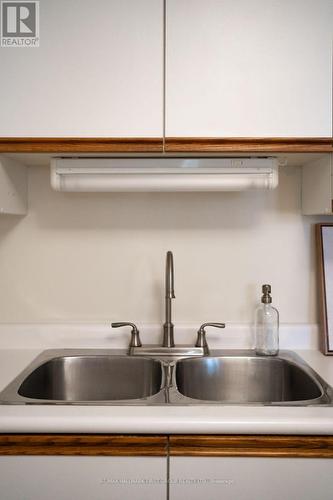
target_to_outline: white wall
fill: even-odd
[[[288,167],[281,171],[279,188],[273,192],[256,193],[176,194],[66,194],[51,192],[48,168],[36,167],[29,171],[29,213],[27,217],[4,216],[0,217],[0,322],[29,322],[129,320],[139,322],[163,322],[164,259],[166,250],[173,249],[175,258],[175,297],[174,322],[202,322],[207,321],[252,322],[254,304],[259,297],[261,283],[272,283],[274,301],[280,311],[282,322],[316,322],[314,233],[312,225],[317,219],[300,216],[300,169]]]

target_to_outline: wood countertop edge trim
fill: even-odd
[[[249,435],[207,436],[190,435],[188,436],[170,436],[169,441],[170,456],[187,456],[216,457],[231,456],[266,457],[317,458],[333,458],[333,436],[315,436],[311,435],[307,436],[295,435]]]
[[[168,442],[167,436],[149,435],[76,434],[0,434],[0,455],[53,455],[98,456],[167,456]]]
[[[178,457],[184,456],[193,457],[248,457],[333,458],[333,436],[260,435],[154,435],[78,434],[0,434],[0,455],[35,455],[96,456],[155,456],[164,457],[168,455]]]
[[[256,450],[252,449],[240,448],[236,450],[230,450],[204,449],[192,447],[193,448],[175,449],[170,448],[170,456],[177,457],[254,457],[261,458],[259,457],[274,458],[326,458],[333,459],[333,450],[301,450],[289,448],[284,450],[282,449],[260,449]]]

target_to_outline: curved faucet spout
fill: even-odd
[[[165,287],[165,308],[166,320],[163,327],[163,347],[174,347],[174,326],[172,322],[172,299],[175,298],[174,289],[174,276],[173,253],[168,250],[166,258],[166,264]]]
[[[174,272],[173,257],[173,253],[170,251],[167,252],[166,260],[166,264],[165,285],[165,293],[166,293],[165,297],[170,299],[175,298],[174,289]]]

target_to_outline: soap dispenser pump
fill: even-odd
[[[256,354],[267,356],[274,356],[278,354],[279,348],[279,314],[277,309],[272,306],[271,287],[268,283],[262,286],[262,294],[261,303],[257,308],[255,312],[255,326],[256,348]]]

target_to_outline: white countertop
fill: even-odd
[[[44,405],[0,405],[0,433],[116,433],[209,434],[333,434],[333,407],[280,407],[248,406],[139,406],[98,406]],[[0,349],[0,391],[44,349],[8,349]],[[333,387],[333,357],[324,356],[318,350],[294,350]]]

